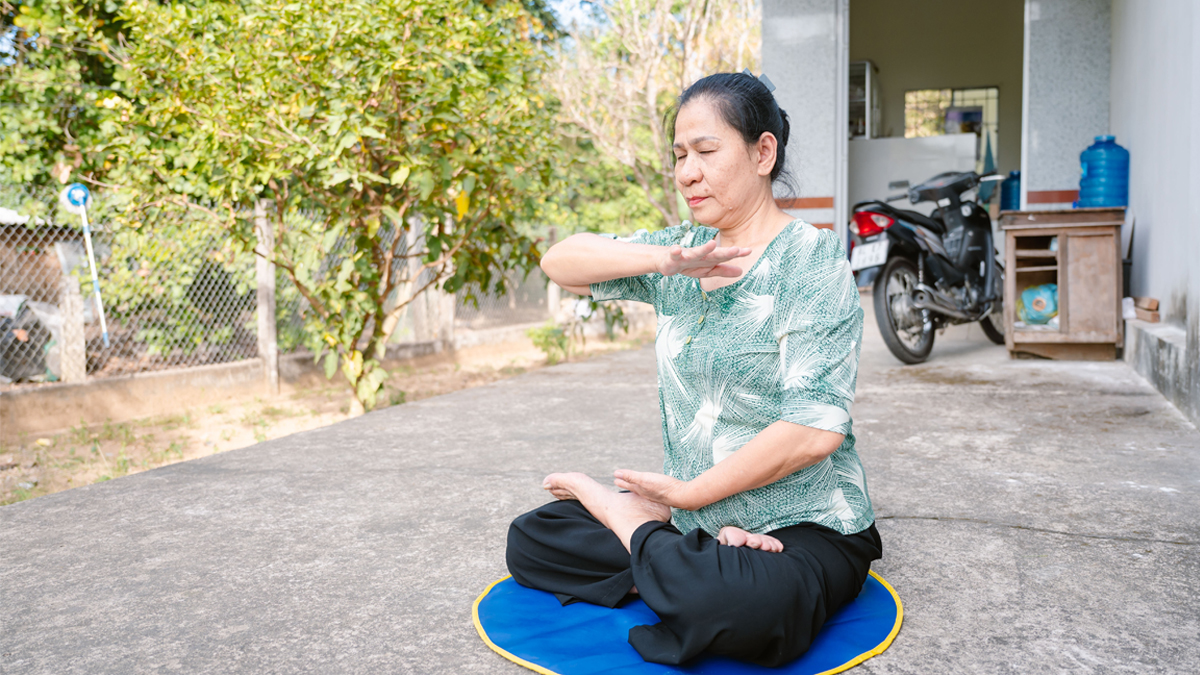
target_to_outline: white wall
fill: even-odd
[[[1022,191],[1040,193],[1078,191],[1080,175],[1080,153],[1093,143],[1095,136],[1109,133],[1110,0],[1026,0],[1025,86],[1022,144]],[[1070,208],[1073,197],[1065,201],[1029,203],[1028,208]],[[1043,194],[1034,196],[1031,202],[1047,196]]]
[[[849,144],[849,161],[852,168],[849,178],[849,200],[851,204],[872,200],[879,200],[891,195],[906,192],[902,189],[889,189],[889,183],[908,180],[910,186],[914,186],[940,173],[947,171],[973,171],[975,167],[976,138],[974,134],[954,134],[920,138],[853,139]],[[936,206],[930,202],[913,205],[905,199],[894,204],[899,208],[914,210],[928,215]]]
[[[1130,217],[1136,218],[1132,288],[1133,294],[1155,297],[1162,302],[1165,319],[1187,327],[1189,354],[1200,355],[1200,169],[1200,129],[1200,41],[1200,5],[1193,0],[1112,0],[1111,131],[1131,154]]]

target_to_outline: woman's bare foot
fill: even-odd
[[[754,534],[733,526],[727,526],[721,529],[717,539],[720,544],[737,547],[746,546],[750,548],[758,549],[768,552],[782,552],[784,548],[782,542],[772,536],[764,534]]]
[[[555,473],[546,477],[542,486],[557,498],[578,500],[597,519],[616,534],[626,549],[631,550],[630,540],[635,529],[648,522],[666,522],[670,520],[671,511],[669,507],[646,499],[633,493],[615,493],[583,473]]]

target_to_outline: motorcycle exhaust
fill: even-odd
[[[937,312],[956,318],[969,321],[976,320],[976,318],[958,308],[952,299],[933,288],[920,283],[913,295],[912,304],[916,307]]]

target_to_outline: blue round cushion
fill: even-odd
[[[476,628],[488,646],[506,658],[545,675],[660,675],[671,673],[718,675],[780,674],[789,675],[825,675],[841,672],[886,650],[900,629],[903,615],[902,603],[890,585],[872,570],[859,596],[828,619],[810,649],[793,663],[773,669],[740,662],[725,657],[704,655],[684,666],[669,666],[647,662],[627,643],[628,631],[634,626],[660,623],[658,617],[639,599],[613,609],[581,602],[562,606],[553,594],[522,587],[509,576],[494,583],[476,599],[473,612]]]

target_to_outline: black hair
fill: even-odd
[[[666,126],[669,134],[669,144],[674,144],[674,123],[680,109],[693,99],[707,99],[712,101],[726,123],[739,132],[747,144],[757,143],[763,133],[770,132],[777,140],[776,162],[769,176],[773,183],[782,179],[790,187],[790,177],[785,168],[786,146],[788,141],[790,125],[787,113],[779,107],[770,89],[756,77],[745,73],[718,73],[700,79],[687,88],[680,96],[675,107],[669,112]]]

